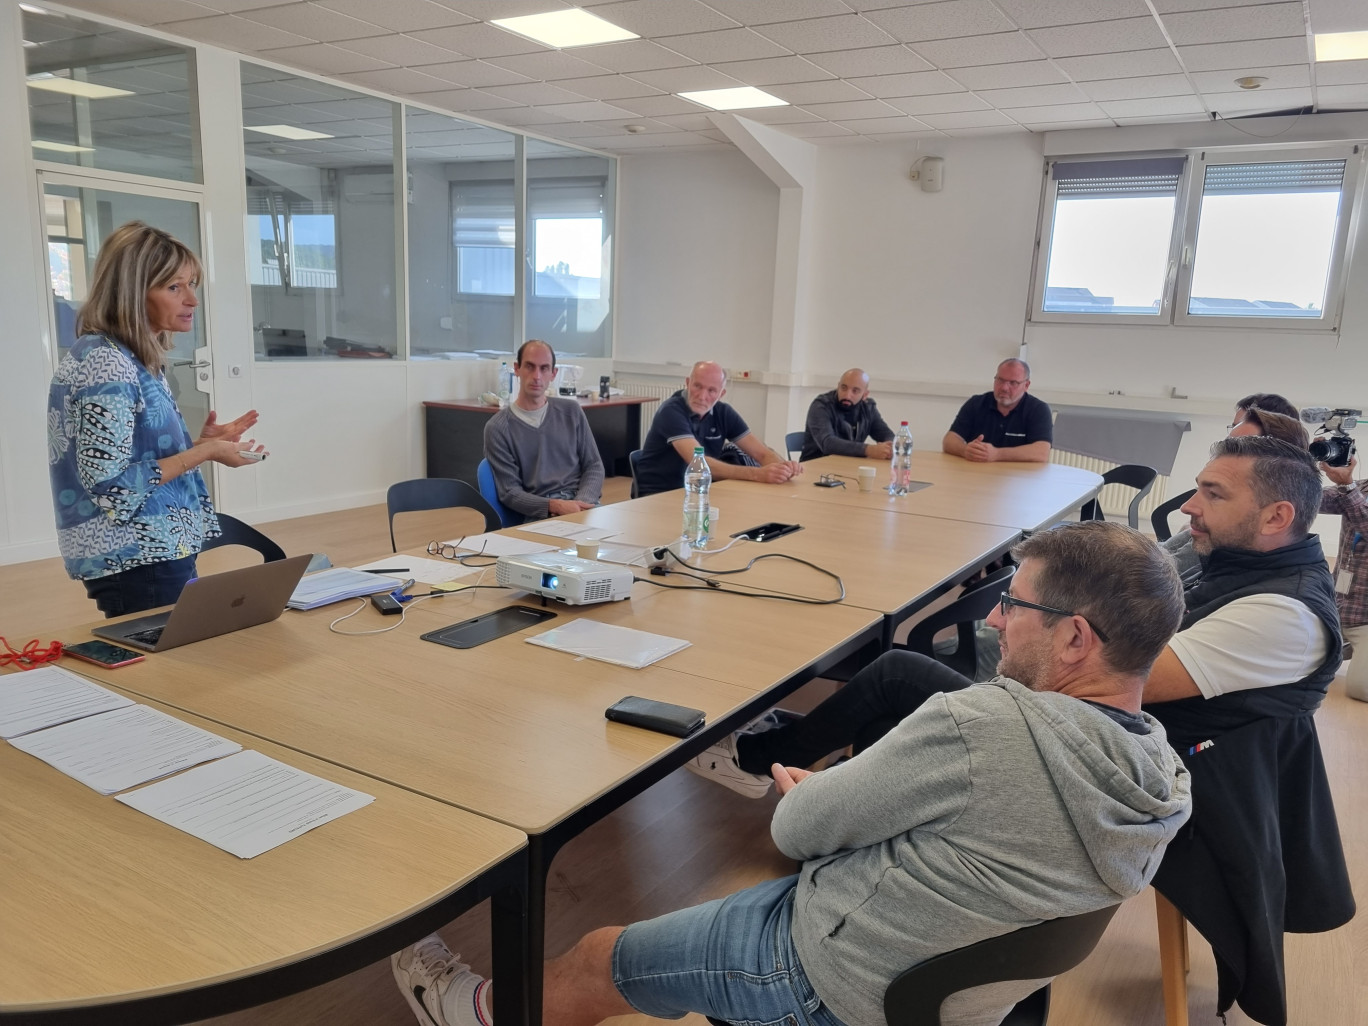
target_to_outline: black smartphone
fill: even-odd
[[[705,724],[705,713],[701,710],[634,696],[627,696],[610,706],[605,712],[606,718],[612,721],[640,727],[678,737],[687,737]]]
[[[759,542],[769,541],[797,531],[802,529],[801,525],[776,522],[769,522],[731,535],[732,538],[744,537],[752,541]]]
[[[460,649],[468,649],[537,624],[556,616],[555,612],[518,605],[514,605],[480,615],[444,628],[421,635],[421,639]]]
[[[105,641],[94,640],[86,642],[63,646],[63,654],[108,668],[114,668],[142,661],[146,658],[142,653],[115,645]]]

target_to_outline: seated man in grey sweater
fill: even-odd
[[[553,398],[547,394],[556,372],[555,352],[547,342],[530,339],[519,348],[514,366],[520,385],[517,397],[492,417],[484,429],[484,452],[493,473],[500,503],[531,520],[578,512],[599,504],[605,474],[598,449],[583,411],[575,399]]]
[[[594,931],[546,968],[544,1006],[547,1024],[589,1024],[634,1011],[669,1019],[694,1011],[729,1022],[800,1022],[821,1026],[881,1026],[883,991],[902,970],[941,953],[1053,918],[1080,914],[1118,903],[1143,890],[1190,810],[1189,778],[1158,722],[1139,707],[1148,672],[1181,621],[1184,596],[1173,564],[1152,541],[1122,525],[1089,521],[1034,535],[1014,550],[1022,565],[992,622],[1004,633],[1001,677],[954,692],[935,695],[861,755],[819,774],[777,765],[772,770],[784,796],[775,810],[771,832],[780,850],[802,863],[800,873],[643,923]],[[393,974],[420,1023],[487,1025],[490,982],[475,975],[435,935],[392,957]],[[957,1015],[981,1015],[986,994],[967,994]],[[995,1008],[1026,995],[992,988]]]

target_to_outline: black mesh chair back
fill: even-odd
[[[632,478],[632,482],[630,492],[630,498],[634,499],[639,497],[638,475],[638,465],[644,450],[638,449],[629,453],[629,462]]]
[[[450,508],[472,508],[484,517],[486,531],[497,531],[503,526],[498,515],[477,489],[464,481],[444,478],[423,478],[396,483],[387,490],[387,502],[392,551],[396,551],[393,519],[398,513]]]
[[[1161,542],[1169,540],[1173,533],[1169,524],[1169,518],[1172,513],[1184,504],[1196,494],[1196,489],[1190,489],[1168,500],[1156,508],[1151,515],[1151,523],[1157,540]]]
[[[1128,508],[1128,523],[1134,530],[1139,528],[1138,510],[1141,503],[1151,490],[1158,475],[1156,469],[1136,464],[1125,464],[1113,468],[1103,474],[1103,485],[1119,484],[1137,489],[1137,493],[1132,500]],[[1094,499],[1083,506],[1080,520],[1105,520],[1098,500]]]
[[[884,996],[884,1012],[888,1026],[940,1026],[940,1007],[947,997],[962,990],[1003,981],[1043,979],[1058,976],[1082,962],[1097,944],[1118,907],[1114,905],[1088,913],[1046,921],[940,955],[906,970],[889,985]],[[1002,1022],[1002,1026],[1044,1026],[1048,1018],[1049,984],[1018,1003]]]
[[[975,639],[976,621],[985,619],[999,600],[1001,593],[1007,589],[1017,567],[1010,565],[999,569],[967,588],[956,600],[918,622],[910,630],[903,648],[933,657],[970,679],[974,679],[976,666]],[[953,653],[939,654],[934,651],[933,642],[935,634],[951,626],[957,626],[957,648]]]
[[[261,554],[264,562],[282,560],[286,558],[284,550],[276,543],[257,529],[227,514],[217,513],[222,533],[217,537],[205,540],[201,549],[205,550],[228,545],[240,545],[253,549]]]
[[[785,434],[785,446],[787,456],[791,459],[796,458],[795,454],[800,454],[803,448],[804,436],[804,431],[792,431]]]

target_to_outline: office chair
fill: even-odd
[[[639,489],[637,477],[638,465],[643,452],[640,448],[629,452],[629,461],[632,478],[632,483],[630,493],[630,498],[634,499],[639,497]]]
[[[477,480],[480,494],[494,512],[502,527],[510,527],[517,526],[525,522],[525,517],[505,507],[499,499],[497,488],[491,467],[486,459],[481,459],[477,469]]]
[[[795,453],[800,455],[803,448],[804,435],[805,431],[792,431],[785,434],[785,446],[787,456],[791,459],[796,459]]]
[[[1153,468],[1136,464],[1125,464],[1113,468],[1103,474],[1103,485],[1119,484],[1137,489],[1137,493],[1132,500],[1128,508],[1128,523],[1132,529],[1138,529],[1139,525],[1138,512],[1140,504],[1152,489],[1158,474]],[[1080,520],[1105,520],[1098,499],[1094,499],[1083,505]]]
[[[486,531],[498,530],[501,526],[499,515],[474,487],[463,481],[444,478],[423,478],[399,482],[389,487],[387,494],[387,503],[392,549],[397,552],[393,522],[395,516],[400,513],[449,508],[471,508],[483,515]]]
[[[1008,588],[1016,567],[1009,565],[995,571],[969,587],[953,602],[923,619],[911,628],[904,645],[894,646],[930,656],[972,680],[976,678],[976,622],[985,619],[999,602],[1001,593]],[[932,641],[938,632],[953,625],[957,627],[957,647],[952,653],[935,652]]]
[[[1151,523],[1157,540],[1161,542],[1169,540],[1173,533],[1169,524],[1169,518],[1172,513],[1184,504],[1196,494],[1196,489],[1190,489],[1157,506],[1151,515]]]
[[[257,529],[229,515],[219,512],[217,515],[222,532],[218,537],[206,539],[202,546],[202,551],[226,545],[241,545],[259,552],[263,558],[263,563],[286,559],[285,551],[276,543]]]

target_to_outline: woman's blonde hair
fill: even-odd
[[[77,318],[77,335],[103,333],[123,342],[144,366],[154,374],[162,371],[165,353],[173,347],[171,332],[154,332],[147,316],[147,296],[151,290],[165,285],[177,277],[183,268],[189,267],[197,280],[202,273],[200,261],[191,250],[168,233],[139,221],[133,221],[120,226],[104,240],[96,262],[88,295]]]

